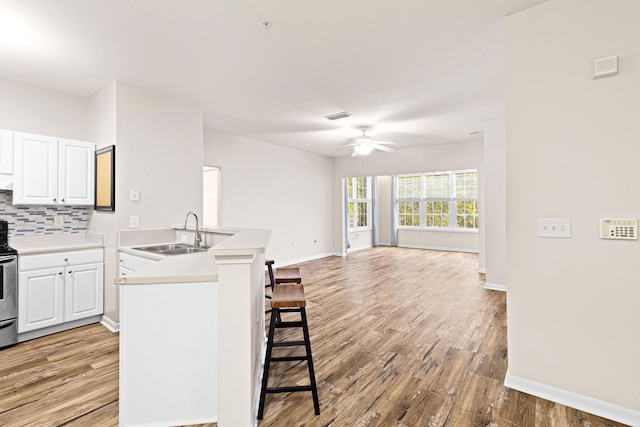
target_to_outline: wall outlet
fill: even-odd
[[[130,216],[129,227],[133,229],[134,228],[138,228],[139,226],[139,216]]]
[[[64,216],[62,215],[58,215],[54,216],[54,226],[57,227],[63,227],[64,225]]]

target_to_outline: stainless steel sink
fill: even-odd
[[[184,243],[177,243],[173,244],[159,245],[154,245],[138,247],[134,247],[133,249],[143,251],[150,252],[162,255],[176,255],[192,253],[203,252],[210,248],[209,247],[203,246],[195,246],[190,244]]]
[[[206,251],[209,248],[203,247],[188,247],[184,248],[181,248],[171,249],[164,251],[158,252],[164,255],[176,255],[193,253],[197,253]]]

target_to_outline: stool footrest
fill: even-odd
[[[285,322],[281,321],[276,323],[275,327],[278,328],[285,328],[298,327],[302,327],[302,322],[300,321],[287,321]]]
[[[309,356],[283,356],[281,357],[273,357],[271,358],[271,362],[277,362],[296,361],[304,361],[309,360]]]
[[[291,386],[277,387],[269,388],[265,389],[266,393],[279,393],[288,392],[307,391],[311,391],[313,390],[311,385],[307,385],[309,386]]]
[[[300,308],[279,308],[280,312],[295,312],[300,313]]]
[[[302,346],[306,345],[305,341],[283,341],[279,342],[274,342],[271,347],[287,347],[298,346]]]

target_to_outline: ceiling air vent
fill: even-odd
[[[338,113],[337,113],[325,116],[328,120],[337,120],[345,118],[352,116],[353,115],[347,112],[340,112]]]

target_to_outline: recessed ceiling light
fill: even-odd
[[[337,120],[345,118],[352,116],[352,114],[342,111],[344,112],[341,112],[325,116],[328,120]]]

